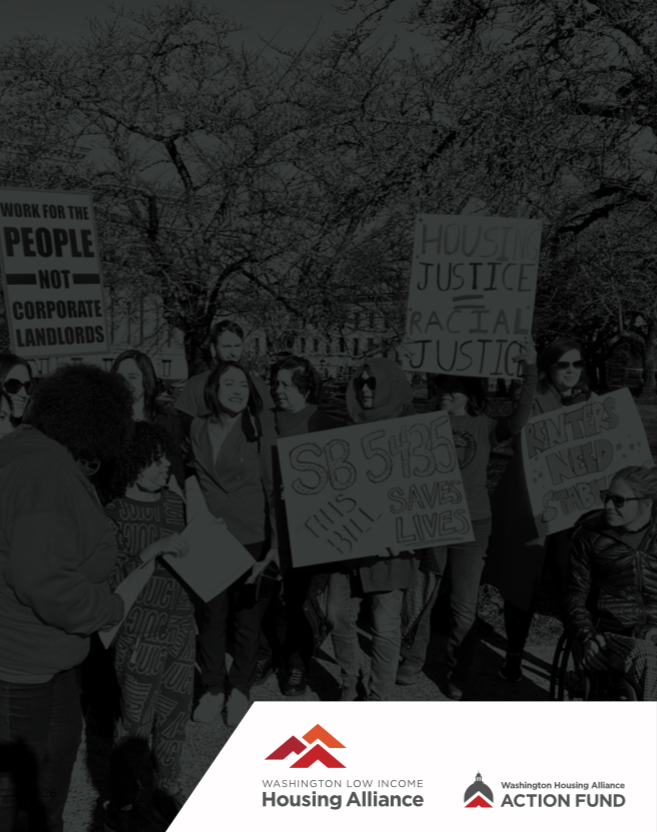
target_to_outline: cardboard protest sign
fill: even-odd
[[[511,360],[520,353],[519,344],[526,341],[532,322],[539,259],[541,220],[498,218],[469,215],[450,216],[420,215],[416,223],[409,295],[404,362],[406,369],[455,375],[512,378],[518,375],[518,365]]]
[[[600,492],[606,489],[617,470],[632,465],[652,465],[652,456],[640,416],[629,390],[622,389],[600,397],[595,397],[587,402],[545,413],[530,420],[522,432],[521,439],[523,465],[538,537],[572,527],[583,513],[602,507]]]
[[[106,320],[96,232],[90,195],[49,191],[13,189],[0,189],[0,250],[7,315],[13,351],[24,358],[52,357],[103,353],[109,349],[110,341]]]
[[[474,540],[448,415],[444,413],[429,413],[330,430],[278,440],[278,444],[293,564],[297,566],[332,562],[374,555],[386,555],[387,546],[403,550]]]
[[[219,521],[209,513],[197,514],[181,534],[190,543],[190,551],[184,558],[165,554],[164,559],[196,593],[203,601],[208,602],[226,589],[255,564],[255,560],[228,530],[224,523]]]

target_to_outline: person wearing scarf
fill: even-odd
[[[412,552],[400,552],[392,546],[378,556],[345,562],[329,578],[328,614],[332,627],[331,633],[336,661],[341,669],[340,701],[354,701],[358,696],[358,684],[360,673],[360,654],[357,633],[357,621],[362,601],[366,600],[370,608],[372,623],[372,662],[369,686],[364,699],[376,701],[386,700],[394,684],[400,657],[401,637],[401,609],[404,589],[415,586],[418,578],[419,558]],[[414,414],[412,390],[401,368],[391,360],[377,357],[360,366],[347,384],[346,405],[351,422],[355,424],[372,423]]]

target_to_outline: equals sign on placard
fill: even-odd
[[[469,301],[483,301],[484,299],[483,293],[476,295],[457,296],[453,297],[454,309],[484,309],[487,307],[482,304],[478,304],[466,303]]]

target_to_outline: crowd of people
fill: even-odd
[[[322,410],[322,379],[307,358],[287,354],[273,364],[268,384],[242,364],[244,333],[239,325],[224,320],[210,332],[213,367],[189,380],[171,409],[160,405],[158,380],[148,355],[132,349],[118,356],[109,373],[89,364],[68,365],[34,383],[30,363],[12,354],[0,357],[0,827],[11,832],[20,809],[28,814],[31,829],[59,832],[82,725],[78,672],[96,632],[115,633],[110,654],[119,695],[104,819],[106,832],[166,829],[185,801],[180,786],[180,763],[187,721],[207,722],[223,717],[229,727],[237,725],[249,708],[253,689],[277,669],[283,696],[298,696],[306,692],[313,653],[330,636],[340,674],[339,701],[385,701],[397,685],[411,685],[427,662],[432,610],[446,575],[448,627],[443,690],[450,699],[476,698],[477,599],[482,580],[498,587],[504,600],[507,653],[498,675],[511,686],[523,678],[522,659],[545,568],[554,570],[565,623],[579,642],[582,667],[592,672],[625,674],[641,698],[654,698],[657,651],[646,635],[657,622],[657,471],[651,468],[623,468],[602,495],[604,507],[583,517],[574,530],[537,538],[519,451],[519,434],[531,417],[591,398],[580,344],[565,337],[555,341],[537,357],[530,338],[518,357],[520,381],[509,417],[494,419],[489,415],[482,380],[442,375],[432,379],[436,409],[448,413],[474,532],[474,541],[412,551],[389,546],[377,556],[297,568],[292,557],[276,439],[414,414],[413,391],[400,365],[387,358],[370,358],[355,369],[346,387],[343,419]],[[210,513],[245,547],[255,564],[227,589],[204,603],[161,556],[187,557],[185,482],[194,475]],[[509,441],[514,453],[491,499],[486,474],[492,448]],[[127,613],[117,587],[139,570],[148,570],[145,586]],[[372,638],[370,673],[364,676],[357,630],[366,609]],[[154,762],[154,790],[141,794],[139,771],[150,753]],[[195,664],[200,674],[200,692],[194,697]]]

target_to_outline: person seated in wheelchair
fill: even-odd
[[[605,508],[583,516],[575,527],[571,544],[569,579],[566,594],[569,624],[581,648],[581,666],[586,671],[619,671],[635,690],[639,699],[657,700],[657,469],[632,466],[620,470],[613,478],[607,490],[601,493]]]

